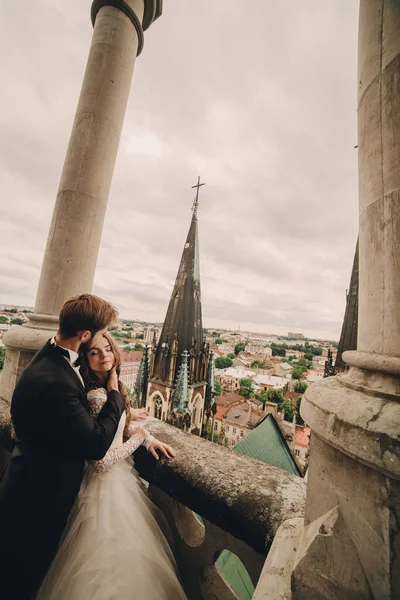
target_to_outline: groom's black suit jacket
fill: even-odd
[[[113,441],[125,404],[121,395],[115,391],[109,393],[108,400],[96,420],[90,416],[85,390],[78,376],[58,348],[47,342],[23,372],[14,391],[11,407],[11,414],[16,434],[16,444],[11,460],[0,487],[0,596],[5,599],[26,600],[31,597],[46,571],[56,551],[59,540],[82,481],[85,459],[102,459]]]

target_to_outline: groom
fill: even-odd
[[[109,377],[108,400],[95,420],[90,416],[84,387],[77,362],[80,346],[92,340],[96,341],[117,318],[117,311],[111,304],[93,295],[85,294],[68,300],[61,309],[58,332],[37,354],[21,375],[14,392],[11,405],[11,413],[16,435],[15,449],[0,487],[0,597],[6,600],[29,600],[35,592],[54,557],[59,540],[82,481],[85,459],[102,459],[112,443],[126,402],[119,393],[115,371]]]

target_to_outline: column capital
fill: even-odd
[[[154,21],[162,15],[163,4],[163,0],[145,0],[144,4],[145,4],[142,27],[145,32]]]
[[[138,35],[138,43],[137,56],[139,56],[143,49],[144,43],[144,35],[141,21],[129,4],[123,0],[93,0],[91,8],[91,21],[94,28],[97,15],[101,8],[109,6],[117,9],[124,13],[131,21]]]
[[[138,46],[137,55],[140,55],[143,49],[144,41],[144,36],[143,32],[150,27],[150,26],[162,13],[162,0],[144,0],[144,10],[142,22],[128,2],[124,0],[93,0],[91,8],[91,17],[92,25],[94,26],[98,12],[102,8],[106,6],[114,7],[124,13],[131,21],[137,33],[139,42]]]

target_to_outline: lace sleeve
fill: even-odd
[[[148,452],[150,445],[156,440],[153,436],[149,434],[144,440],[142,443],[145,447]],[[129,423],[129,424],[127,428],[126,435],[128,437],[134,435],[134,429],[136,426],[133,420]]]
[[[107,400],[107,392],[105,388],[99,388],[91,390],[87,393],[87,398],[89,406],[90,411],[90,415],[94,418],[96,418]]]
[[[90,461],[92,468],[98,473],[107,471],[116,463],[129,457],[139,446],[143,444],[146,439],[140,434],[133,434],[121,447],[109,449],[104,458],[100,460]]]
[[[109,449],[103,459],[99,460],[90,461],[90,464],[96,472],[107,472],[115,463],[128,458],[141,444],[144,444],[147,450],[151,443],[150,434],[146,437],[140,434],[133,434],[133,426],[130,431],[128,430],[129,439],[120,447]],[[94,418],[98,415],[107,400],[107,391],[103,388],[99,388],[89,391],[87,397],[91,414]]]

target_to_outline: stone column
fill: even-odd
[[[161,13],[161,0],[94,0],[92,7],[93,36],[80,96],[57,195],[41,272],[34,312],[26,326],[12,328],[4,338],[7,349],[7,357],[1,383],[0,398],[0,412],[6,413],[17,378],[32,356],[56,330],[59,310],[66,299],[74,295],[91,291],[108,197],[126,109],[135,61],[143,46],[143,32]]]
[[[343,358],[350,367],[348,372],[310,386],[303,397],[301,412],[303,418],[312,429],[310,462],[308,478],[305,529],[300,542],[292,580],[293,598],[365,598],[384,599],[400,597],[400,334],[400,4],[399,0],[360,0],[358,90],[360,223],[359,236],[359,256],[360,260],[358,350],[344,353]]]

